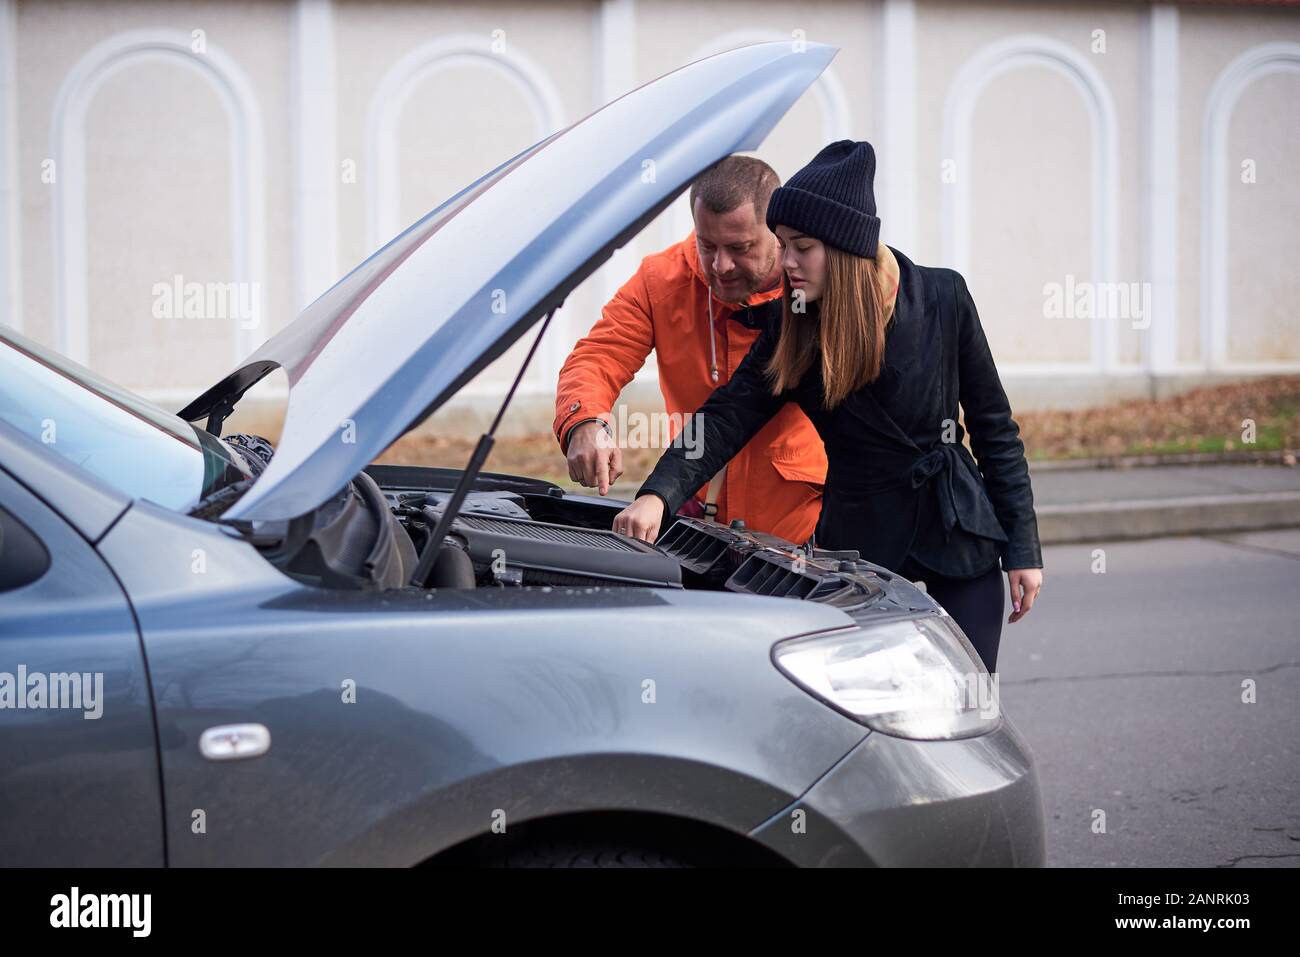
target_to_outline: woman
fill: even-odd
[[[954,270],[918,266],[880,242],[873,190],[875,155],[869,143],[844,140],[831,144],[771,196],[765,219],[778,238],[785,283],[781,323],[762,332],[731,378],[700,407],[703,455],[687,459],[684,447],[670,446],[613,528],[630,536],[653,542],[670,517],[788,401],[798,402],[823,439],[829,463],[821,515],[813,539],[818,548],[855,549],[866,559],[925,585],[971,640],[989,672],[995,672],[1004,605],[999,566],[1007,572],[1012,609],[1008,622],[1017,622],[1031,609],[1042,583],[1041,552],[1024,449],[966,283]],[[964,446],[959,403],[975,457]]]

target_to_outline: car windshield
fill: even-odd
[[[222,441],[7,328],[0,325],[0,419],[130,497],[146,499],[175,510],[187,509],[214,491],[248,476],[248,468]]]

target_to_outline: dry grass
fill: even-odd
[[[1082,410],[1025,412],[1016,414],[1030,459],[1047,460],[1144,454],[1294,450],[1300,447],[1300,376],[1279,376],[1198,389],[1159,401],[1137,400]],[[499,440],[488,461],[486,470],[534,476],[574,488],[553,436],[547,433]],[[477,439],[444,438],[418,431],[398,440],[377,459],[383,463],[461,467],[466,463]],[[624,481],[639,482],[653,468],[661,449],[624,449]],[[1243,443],[1243,421],[1255,420],[1256,442]]]
[[[1202,388],[1159,401],[1137,400],[1084,410],[1027,413],[1018,417],[1029,456],[1034,459],[1063,459],[1083,457],[1198,452],[1231,452],[1294,450],[1300,445],[1300,376],[1277,376],[1245,382]],[[1243,439],[1244,420],[1254,420],[1256,441],[1247,444]]]
[[[1278,376],[1253,381],[1203,388],[1162,400],[1136,400],[1083,410],[1025,412],[1016,415],[1030,459],[1042,460],[1209,451],[1216,452],[1294,450],[1300,446],[1300,376]],[[499,441],[489,460],[488,470],[541,477],[570,487],[565,463],[551,434],[543,434]],[[414,433],[399,440],[380,458],[381,463],[463,465],[473,448],[474,439],[443,439]],[[661,449],[624,449],[624,479],[639,482],[653,468]],[[1254,444],[1243,443],[1243,421],[1254,419],[1256,432]]]

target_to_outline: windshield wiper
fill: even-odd
[[[424,588],[450,526],[461,508],[470,487],[481,470],[494,444],[494,435],[503,417],[504,413],[544,335],[551,319],[559,304],[546,314],[538,334],[529,350],[488,431],[481,436],[452,494],[444,506],[439,521],[424,546],[410,582],[413,586]]]

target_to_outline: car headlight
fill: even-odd
[[[926,740],[968,737],[993,730],[1000,722],[996,675],[989,675],[959,627],[947,615],[890,622],[792,639],[776,644],[773,654],[776,665],[801,687],[874,730],[901,737]]]

